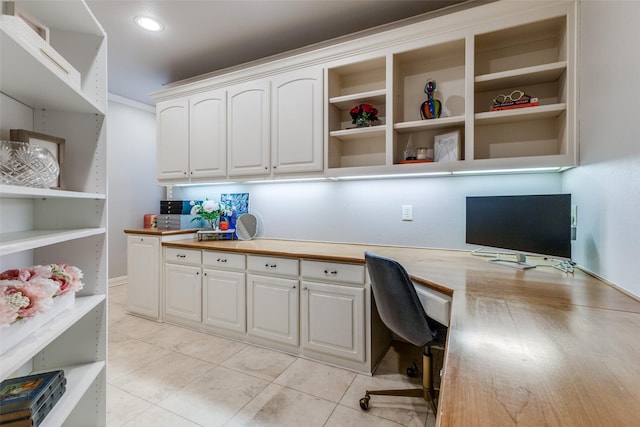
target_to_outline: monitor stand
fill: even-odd
[[[488,262],[494,264],[501,265],[518,269],[523,270],[527,269],[536,268],[536,265],[526,263],[526,255],[519,253],[515,253],[516,260],[506,260],[497,258],[489,260]]]

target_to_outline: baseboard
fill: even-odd
[[[108,280],[108,287],[113,287],[122,285],[127,284],[128,280],[128,276],[121,276],[119,277],[113,278]]]

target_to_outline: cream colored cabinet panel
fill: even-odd
[[[189,127],[188,99],[181,99],[163,102],[158,103],[156,111],[157,123],[157,177],[159,180],[186,181],[188,178],[189,162],[189,141],[188,137]]]
[[[247,274],[247,331],[250,337],[257,337],[270,341],[296,347],[299,345],[298,328],[299,305],[298,300],[298,280]]]
[[[183,320],[201,323],[201,267],[173,264],[165,264],[165,319],[179,323]]]
[[[258,175],[264,175],[269,173],[270,151],[270,82],[266,80],[249,84],[236,86],[229,89],[228,94],[228,154],[229,176]]]
[[[155,320],[159,320],[160,274],[160,259],[159,255],[160,247],[160,238],[148,236],[128,236],[127,241],[127,261],[128,287],[127,291],[128,297],[128,308],[129,312],[147,317]]]
[[[323,165],[323,100],[322,69],[319,69],[290,73],[273,78],[272,83],[273,98],[272,107],[272,160],[274,173],[311,172],[322,171]]]
[[[212,269],[203,269],[203,324],[236,332],[243,333],[246,331],[245,274],[240,272],[214,270]]]
[[[196,95],[189,98],[189,176],[193,179],[220,177],[226,175],[226,147],[227,141],[226,124],[226,91],[218,90]]]
[[[301,336],[303,350],[310,350],[361,362],[365,360],[365,307],[364,288],[303,281],[302,286],[301,315]]]

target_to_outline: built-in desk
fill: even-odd
[[[640,417],[640,303],[605,283],[579,270],[572,274],[566,274],[549,266],[523,271],[487,263],[485,258],[471,256],[468,252],[363,245],[323,243],[260,239],[251,241],[188,241],[168,242],[163,245],[355,263],[364,263],[364,250],[392,257],[403,263],[415,281],[452,296],[452,307],[444,365],[437,426],[636,426]]]

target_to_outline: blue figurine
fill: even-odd
[[[436,89],[436,82],[433,80],[428,80],[425,86],[424,92],[428,95],[428,100],[421,104],[420,111],[422,119],[428,119],[439,118],[441,114],[441,102],[433,98],[433,94]]]

